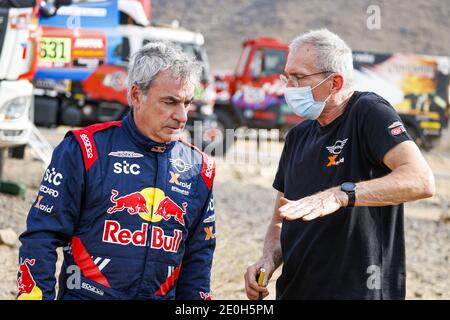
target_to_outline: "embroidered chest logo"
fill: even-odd
[[[334,144],[333,146],[327,146],[326,148],[331,155],[329,156],[328,157],[328,163],[327,163],[326,167],[330,167],[339,165],[340,163],[344,163],[345,158],[343,157],[339,158],[339,156],[342,151],[348,140],[348,137],[347,139],[341,140],[337,140]]]

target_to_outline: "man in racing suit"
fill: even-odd
[[[98,124],[69,132],[53,153],[52,160],[43,178],[39,193],[28,214],[26,231],[21,235],[20,264],[18,279],[19,299],[55,299],[55,266],[57,258],[56,247],[63,247],[64,262],[60,273],[58,299],[210,299],[210,275],[215,242],[215,220],[212,187],[215,171],[214,162],[196,148],[181,141],[179,136],[187,120],[187,110],[190,105],[201,68],[192,58],[167,43],[153,42],[143,47],[131,58],[127,82],[129,102],[134,108],[122,121]]]

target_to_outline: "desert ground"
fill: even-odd
[[[271,186],[282,147],[282,143],[276,143],[270,147],[261,147],[259,158],[251,163],[246,162],[244,156],[250,156],[256,150],[253,142],[240,142],[230,150],[229,155],[235,155],[223,158],[217,157],[217,173],[215,183],[217,242],[212,274],[213,299],[246,299],[243,276],[247,266],[257,261],[261,254],[265,232],[273,210],[275,195],[275,191]],[[447,131],[439,146],[432,151],[424,153],[436,176],[437,194],[433,198],[406,204],[407,284],[407,299],[450,299],[450,279],[449,275],[450,235],[449,209],[450,189],[450,138]],[[44,170],[43,164],[33,158],[28,148],[24,160],[7,159],[4,172],[4,180],[16,181],[26,185],[27,191],[23,197],[0,194],[0,229],[11,228],[18,235],[24,230],[27,213],[30,207],[34,203]],[[16,281],[19,241],[11,246],[0,245],[0,299],[14,299],[16,292]],[[68,128],[60,127],[55,130],[41,130],[47,138],[55,146]],[[277,270],[269,284],[269,299],[275,299],[275,281],[281,270]]]

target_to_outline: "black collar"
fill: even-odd
[[[136,126],[133,117],[133,110],[131,110],[122,121],[122,125],[124,129],[129,136],[138,146],[143,148],[146,151],[151,152],[162,153],[167,152],[171,150],[175,144],[174,141],[166,143],[162,143],[156,142],[141,133]]]

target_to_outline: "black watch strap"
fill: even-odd
[[[352,182],[344,182],[341,186],[341,190],[347,194],[348,198],[348,203],[346,207],[354,207],[356,199],[356,184]]]
[[[355,202],[356,200],[356,196],[355,191],[349,191],[351,192],[346,192],[348,196],[348,202],[347,207],[354,207]]]

